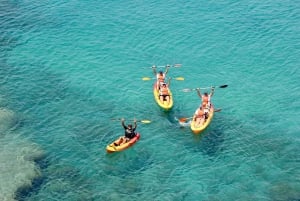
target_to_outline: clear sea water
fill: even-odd
[[[38,201],[42,200],[107,201],[123,200],[134,201],[230,201],[234,200],[251,201],[300,201],[300,46],[300,1],[267,0],[211,1],[194,0],[180,1],[165,0],[137,1],[73,1],[22,1],[0,0],[0,201]],[[189,128],[180,128],[174,117],[190,117],[200,102],[196,92],[184,93],[181,89],[229,84],[228,88],[217,88],[212,99],[215,107],[223,109],[217,113],[209,126],[201,135],[194,135]],[[171,87],[174,97],[174,108],[169,112],[164,112],[155,104],[152,92],[153,81],[142,81],[141,77],[153,77],[150,66],[182,63],[182,68],[171,68],[168,75],[172,77],[185,77],[184,81],[172,80]],[[124,133],[120,123],[110,119],[124,117],[129,124],[132,118],[151,120],[150,124],[138,124],[138,130],[141,134],[141,140],[128,150],[118,153],[106,154],[105,146]]]

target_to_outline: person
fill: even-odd
[[[170,79],[169,77],[168,84],[164,83],[163,82],[161,88],[160,86],[159,94],[159,98],[162,103],[165,101],[167,101],[168,105],[170,101],[170,96],[169,89],[171,77]]]
[[[200,126],[205,122],[205,114],[201,105],[196,111],[194,116],[195,126],[195,127],[199,127]]]
[[[157,74],[156,67],[157,66],[152,66],[153,72],[156,77],[157,80],[156,85],[157,90],[159,90],[159,89],[161,85],[161,84],[165,82],[165,79],[169,69],[170,65],[166,65],[166,69],[165,72],[161,71],[160,70]]]
[[[203,102],[202,101],[202,106],[205,118],[205,120],[207,120],[209,116],[210,107],[209,107],[207,103]]]
[[[192,121],[188,118],[182,118],[184,119],[179,119],[178,122],[180,125],[180,127],[186,127],[190,126],[191,122]]]
[[[125,132],[124,136],[120,137],[117,143],[113,144],[116,146],[119,146],[129,141],[136,136],[135,129],[136,131],[137,126],[136,119],[134,119],[134,126],[133,128],[132,124],[128,124],[126,127],[125,123],[125,119],[122,118],[121,121],[121,123],[125,131]]]
[[[211,87],[211,91],[209,95],[206,91],[203,95],[202,93],[201,95],[200,88],[195,89],[197,90],[198,97],[199,96],[201,98],[202,104],[205,103],[209,109],[211,105],[211,97],[213,96],[215,87]]]

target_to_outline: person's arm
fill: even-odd
[[[154,66],[153,64],[152,69],[155,76],[157,75],[156,68],[155,64]]]
[[[166,67],[165,74],[165,76],[168,72],[170,67],[169,63]]]
[[[169,89],[170,85],[171,77],[170,79],[169,77],[167,85]]]
[[[135,131],[137,127],[137,122],[135,118],[134,121],[134,126],[133,130]]]
[[[200,88],[195,89],[197,90],[198,97],[199,96],[202,100],[202,94],[201,96]]]
[[[211,87],[211,90],[210,97],[212,97],[214,93],[215,87]]]
[[[127,127],[124,122],[126,121],[122,118],[121,121],[121,123],[124,129],[127,129]]]

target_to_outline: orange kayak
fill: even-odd
[[[136,143],[140,138],[140,134],[138,133],[137,132],[136,136],[129,141],[123,144],[119,145],[118,146],[119,142],[119,139],[121,138],[119,138],[113,142],[111,144],[107,145],[106,150],[108,153],[119,152],[124,150],[130,147]]]

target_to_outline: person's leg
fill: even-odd
[[[201,120],[199,124],[199,126],[203,125],[205,120],[205,117],[201,118]]]
[[[196,117],[195,127],[198,127],[200,123],[200,120],[202,120],[198,117]]]
[[[163,95],[160,95],[160,101],[163,102],[164,100],[164,99]]]
[[[119,146],[122,142],[122,137],[121,137],[116,141],[114,143],[115,146]]]
[[[126,141],[126,139],[124,135],[123,138],[122,136],[119,142],[119,145],[121,145],[125,143]]]
[[[166,100],[169,105],[170,101],[170,96],[168,95],[167,94],[166,99]]]

